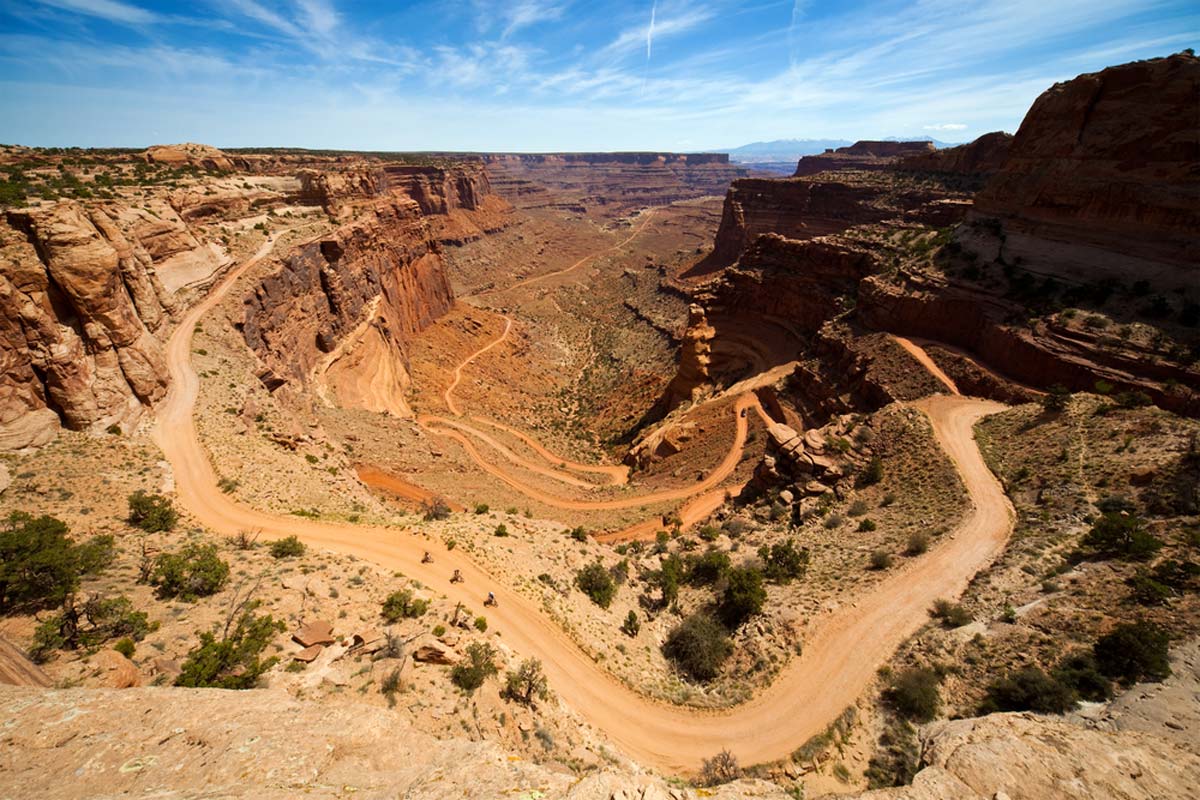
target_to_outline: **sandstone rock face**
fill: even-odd
[[[890,168],[900,159],[934,152],[936,149],[932,142],[924,141],[901,142],[881,141],[860,141],[851,146],[828,150],[822,154],[802,157],[798,163],[794,176],[799,177],[843,169],[881,170]]]
[[[720,226],[715,241],[714,257],[721,263],[728,264],[736,260],[760,234],[772,233],[792,239],[807,239],[840,232],[853,225],[881,220],[887,212],[867,204],[879,194],[873,188],[851,186],[843,183],[799,180],[743,179],[734,182],[727,193]]]
[[[902,158],[896,166],[900,170],[983,176],[995,174],[1004,166],[1014,137],[1010,134],[1000,131],[986,134],[967,144]]]
[[[214,171],[232,171],[246,166],[246,159],[229,156],[219,149],[209,145],[192,143],[169,145],[156,145],[150,147],[142,154],[146,161],[155,164],[163,164],[174,167],[191,166]]]
[[[300,172],[300,194],[306,201],[319,203],[345,223],[327,238],[302,245],[285,258],[281,270],[265,278],[245,301],[243,337],[264,363],[259,377],[273,390],[293,380],[305,385],[315,379],[328,380],[340,404],[408,414],[401,397],[409,384],[407,348],[413,337],[449,309],[454,300],[441,257],[442,244],[466,241],[507,224],[509,205],[491,193],[487,175],[480,165],[456,167],[360,166],[328,172],[309,170]],[[389,375],[391,400],[363,397],[359,385],[362,372]]]
[[[695,392],[709,382],[709,366],[711,362],[711,342],[717,332],[708,323],[704,308],[696,303],[689,306],[687,327],[683,336],[680,354],[680,362],[676,374],[666,389],[663,401],[664,411],[668,412],[683,402],[692,398]]]
[[[730,164],[725,154],[617,153],[563,153],[559,154],[483,154],[496,193],[520,208],[548,208],[583,213],[594,210],[609,216],[620,216],[642,208],[705,196],[724,194],[732,180],[748,176],[747,170]]]
[[[1000,254],[1010,263],[1018,259],[1031,268],[1088,281],[1111,276],[1128,283],[1142,278],[1166,289],[1195,285],[1200,278],[1200,127],[1195,111],[1200,88],[1200,57],[1184,54],[1116,66],[1053,86],[1039,97],[1023,120],[1002,170],[993,177],[976,199],[972,221],[978,224],[963,230],[963,244],[987,255]]]
[[[6,310],[0,323],[0,446],[7,449],[42,444],[52,437],[59,421],[73,429],[129,424],[141,413],[142,405],[157,401],[165,392],[167,375],[161,346],[152,334],[176,306],[157,278],[152,254],[133,230],[121,222],[122,208],[85,208],[69,200],[41,208],[10,211],[0,231],[0,304]],[[148,225],[141,231],[157,253],[177,252],[193,244],[161,226]]]

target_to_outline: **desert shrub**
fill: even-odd
[[[874,456],[863,471],[857,478],[857,487],[863,488],[877,484],[883,479],[883,465],[882,461],[878,456]]]
[[[1130,598],[1136,603],[1147,606],[1164,605],[1174,596],[1175,592],[1171,587],[1159,581],[1150,573],[1144,570],[1140,570],[1125,581],[1131,588]]]
[[[869,761],[868,768],[865,772],[869,788],[873,789],[909,785],[918,770],[920,753],[914,728],[907,721],[898,720],[886,728],[879,741],[879,748]]]
[[[687,618],[671,631],[663,646],[664,655],[669,659],[685,674],[698,681],[709,681],[718,675],[721,667],[732,651],[732,645],[725,629],[714,619],[706,614],[697,613]]]
[[[864,518],[860,522],[857,528],[857,532],[874,532],[877,528],[877,524],[872,520],[868,518]]]
[[[863,499],[857,499],[849,507],[847,513],[852,517],[861,517],[869,511],[869,506]]]
[[[893,563],[893,557],[889,552],[882,550],[874,550],[870,557],[870,568],[874,570],[883,570],[889,568]]]
[[[576,576],[576,585],[595,603],[604,609],[609,607],[617,592],[617,585],[613,578],[601,562],[596,561],[580,569]]]
[[[396,667],[383,676],[380,685],[380,693],[386,697],[390,707],[395,706],[395,695],[401,691],[402,687],[402,676],[400,667]]]
[[[670,554],[662,559],[660,569],[650,573],[646,577],[647,586],[657,587],[660,591],[659,607],[667,607],[677,599],[680,586],[685,576],[685,568],[681,558],[676,554]]]
[[[128,523],[150,533],[174,530],[178,520],[178,514],[169,499],[161,495],[148,493],[143,490],[138,490],[128,496]]]
[[[925,668],[911,668],[899,673],[893,677],[890,684],[884,693],[884,698],[895,711],[905,718],[919,722],[928,722],[935,718],[941,704],[939,688],[940,680],[935,671]]]
[[[628,613],[626,618],[622,624],[621,629],[624,633],[632,638],[636,638],[640,630],[641,625],[637,612],[631,609]]]
[[[839,527],[846,521],[840,514],[830,514],[823,523],[825,528],[832,529]]]
[[[729,556],[724,552],[717,550],[710,550],[698,557],[691,558],[689,567],[687,571],[687,579],[690,584],[698,586],[715,584],[722,579],[731,567]]]
[[[421,509],[424,519],[428,521],[448,519],[451,513],[451,509],[443,497],[435,497],[422,501]]]
[[[916,531],[909,536],[905,553],[911,556],[919,555],[927,552],[929,545],[929,535],[923,531]]]
[[[494,530],[494,536],[499,537],[505,537],[509,536],[508,529],[504,523],[500,523]]]
[[[1052,672],[1052,677],[1075,692],[1080,699],[1092,701],[1104,701],[1111,697],[1112,689],[1110,680],[1100,673],[1094,656],[1091,652],[1079,651],[1068,655],[1062,659]]]
[[[569,531],[569,536],[574,540],[580,542],[586,542],[588,538],[588,535],[586,531],[582,526],[575,527]]]
[[[489,509],[489,505],[486,503],[476,503],[474,506],[474,514],[480,515],[488,513]]]
[[[937,599],[930,611],[931,616],[941,621],[945,628],[957,628],[969,624],[972,620],[971,614],[961,605],[945,599]]]
[[[763,573],[754,568],[732,568],[728,574],[726,587],[717,604],[717,615],[730,630],[734,630],[752,616],[760,612],[767,596],[763,583]]]
[[[485,616],[477,616],[474,621],[473,624],[476,630],[482,633],[487,631],[488,627],[488,623]]]
[[[1162,542],[1145,530],[1143,521],[1135,515],[1114,511],[1106,511],[1093,523],[1091,528],[1082,541],[1083,545],[1102,555],[1135,560],[1144,560],[1150,558],[1162,546]]]
[[[1054,384],[1048,388],[1045,394],[1039,399],[1045,413],[1054,413],[1064,410],[1069,402],[1071,397],[1071,393],[1066,387],[1061,384]]]
[[[713,525],[705,525],[698,530],[697,534],[700,539],[707,542],[715,541],[720,535],[721,529]]]
[[[740,777],[742,773],[736,757],[728,750],[723,750],[710,758],[703,759],[702,768],[697,781],[699,786],[710,787],[732,782]]]
[[[1139,621],[1118,625],[1113,631],[1099,639],[1092,647],[1097,668],[1104,675],[1127,685],[1144,679],[1155,681],[1163,680],[1171,674],[1168,652],[1169,635],[1162,627],[1150,622]]]
[[[62,604],[79,587],[81,576],[101,571],[112,561],[114,549],[113,537],[108,535],[94,537],[83,544],[75,544],[68,536],[68,528],[65,523],[51,516],[34,517],[28,513],[16,511],[9,514],[0,528],[0,613],[17,607],[44,608]]]
[[[157,629],[158,624],[149,622],[146,612],[135,611],[131,601],[123,596],[108,598],[96,596],[79,605],[74,602],[73,596],[68,596],[60,611],[41,622],[35,631],[30,654],[35,661],[43,662],[53,650],[70,650],[95,648],[114,638],[125,637],[131,643],[142,640],[149,632]]]
[[[451,681],[462,690],[469,692],[473,692],[481,686],[487,678],[495,674],[497,669],[494,663],[496,652],[492,645],[482,642],[474,642],[467,646],[467,658],[453,667],[451,671]]]
[[[128,659],[132,659],[136,652],[136,644],[133,638],[127,636],[120,639],[114,644],[112,649]]]
[[[306,546],[294,535],[271,542],[269,546],[269,551],[272,556],[277,559],[289,558],[302,556],[306,550]]]
[[[535,658],[530,658],[522,661],[517,670],[508,672],[506,676],[505,688],[503,694],[510,699],[529,705],[533,703],[534,698],[545,699],[548,695],[547,679],[544,674],[541,662]]]
[[[392,592],[385,600],[382,606],[381,614],[389,623],[395,623],[402,619],[409,618],[418,618],[428,611],[429,601],[421,598],[416,598],[410,590],[403,589]]]
[[[212,544],[203,545],[193,543],[186,545],[177,553],[163,553],[155,559],[150,581],[157,589],[160,597],[181,599],[190,601],[202,597],[211,595],[220,590],[227,580],[230,569],[227,563],[218,556],[216,546]]]
[[[277,657],[262,659],[261,655],[277,633],[284,630],[284,624],[269,615],[260,616],[253,613],[257,604],[251,604],[238,619],[232,631],[226,631],[219,640],[213,632],[201,633],[199,645],[190,651],[175,685],[185,687],[207,687],[229,689],[250,689],[256,686],[261,676],[277,662]]]
[[[1064,713],[1076,706],[1076,695],[1070,687],[1048,675],[1038,667],[1027,667],[1010,673],[990,685],[980,710],[983,714],[998,711],[1033,711],[1043,713]]]
[[[763,573],[766,579],[774,583],[786,584],[795,579],[803,577],[806,573],[810,558],[809,549],[797,547],[794,539],[789,538],[784,541],[775,543],[769,547],[764,546],[759,549],[758,554],[763,564]]]

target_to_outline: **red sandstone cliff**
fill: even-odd
[[[1010,134],[1000,131],[982,135],[972,142],[954,147],[940,149],[918,155],[902,157],[896,165],[898,169],[909,171],[943,173],[977,176],[995,174],[1004,166],[1014,137]]]
[[[1084,280],[1112,277],[1127,283],[1141,278],[1168,289],[1198,284],[1200,271],[1200,57],[1184,54],[1121,65],[1052,86],[1035,101],[1014,139],[1005,165],[977,196],[971,226],[963,230],[962,243],[984,256],[1022,262],[1029,268]]]
[[[0,447],[7,449],[42,444],[52,438],[60,422],[74,429],[129,423],[141,412],[142,404],[156,401],[165,392],[167,377],[161,346],[152,334],[175,306],[153,270],[155,258],[174,254],[194,243],[167,224],[146,224],[140,237],[127,236],[118,222],[119,208],[85,207],[67,200],[47,207],[7,212],[7,225],[0,225],[0,348]]]
[[[925,141],[905,142],[877,141],[860,141],[850,146],[826,151],[822,154],[801,157],[793,177],[813,175],[823,172],[847,169],[870,170],[881,170],[890,168],[902,158],[931,153],[936,149],[932,142]]]

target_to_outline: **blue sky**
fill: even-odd
[[[1200,4],[1194,0],[884,0],[873,2],[670,0],[613,3],[606,0],[458,0],[408,3],[365,0],[204,0],[174,3],[133,0],[0,0],[0,142],[43,145],[140,146],[158,142],[199,141],[227,147],[264,145],[394,150],[693,150],[729,147],[763,139],[909,136],[961,141],[995,129],[1015,130],[1033,99],[1053,82],[1124,61],[1169,54],[1200,42]]]

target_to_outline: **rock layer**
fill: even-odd
[[[894,142],[890,141],[868,141],[864,140],[847,147],[828,149],[822,154],[801,157],[793,176],[798,177],[813,175],[823,172],[847,169],[867,170],[871,171],[889,169],[900,159],[934,152],[936,149],[932,142],[924,141]]]
[[[977,196],[971,220],[979,223],[963,230],[962,242],[985,256],[1023,262],[1026,267],[1087,281],[1110,277],[1129,282],[1143,279],[1167,289],[1195,285],[1200,279],[1200,126],[1196,112],[1200,86],[1200,58],[1182,52],[1169,57],[1124,64],[1057,84],[1041,95],[1024,118],[1004,166]]]
[[[3,364],[0,377],[0,447],[13,448],[46,443],[60,422],[73,429],[129,424],[140,412],[143,404],[157,400],[166,391],[167,375],[161,346],[152,334],[176,305],[158,281],[151,249],[161,255],[178,253],[197,243],[169,225],[146,224],[139,232],[143,238],[128,238],[118,222],[121,211],[115,207],[86,208],[70,200],[39,208],[8,212],[6,226],[0,226],[3,259],[0,277],[0,304],[5,309],[0,336]]]

